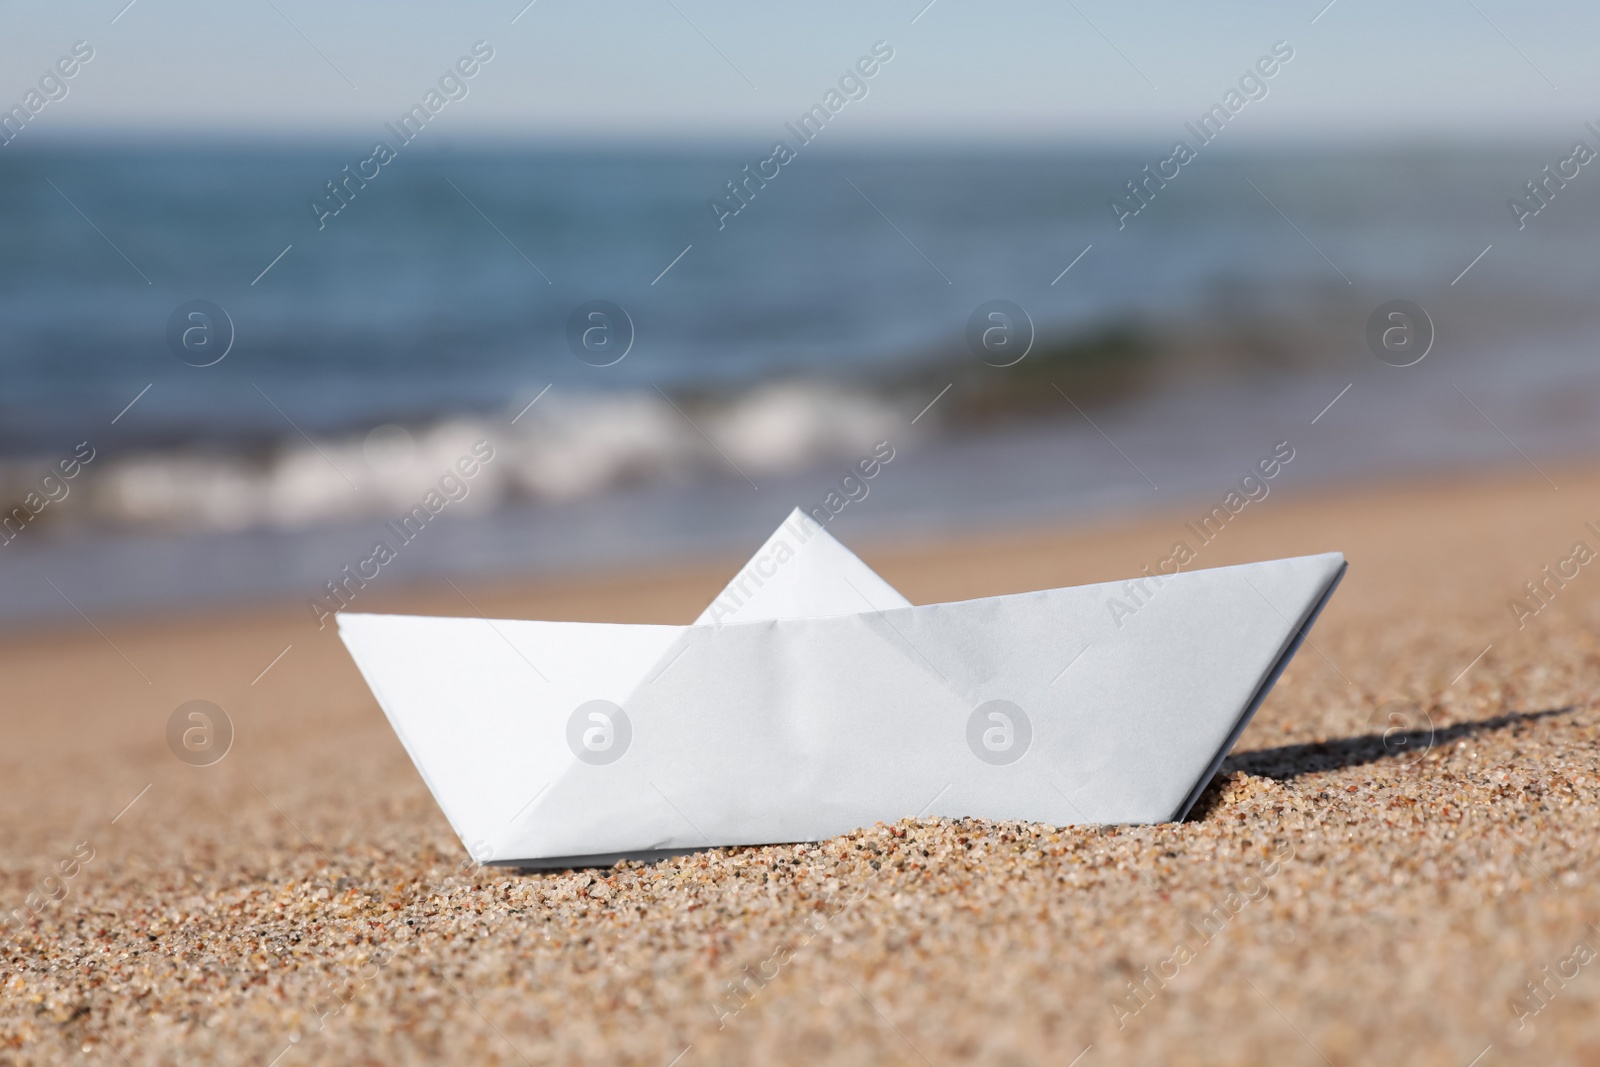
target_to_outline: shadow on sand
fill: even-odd
[[[1544,711],[1511,713],[1482,720],[1458,723],[1447,727],[1370,734],[1310,744],[1297,744],[1230,755],[1186,821],[1197,821],[1205,818],[1220,798],[1221,775],[1238,772],[1284,781],[1307,774],[1324,772],[1373,763],[1386,758],[1404,758],[1483,733],[1521,727],[1549,718],[1572,713],[1577,707],[1569,706]]]

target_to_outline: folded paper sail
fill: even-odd
[[[522,866],[564,866],[714,846],[808,841],[911,816],[967,816],[1066,824],[1161,822],[1184,817],[1295,651],[1345,570],[1338,553],[915,607],[807,516],[796,510],[692,626],[635,625],[340,614],[341,637],[453,828],[479,861]]]

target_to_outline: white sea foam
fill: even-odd
[[[879,398],[815,382],[771,382],[717,401],[668,400],[657,392],[583,394],[552,390],[511,422],[528,399],[494,415],[453,416],[422,425],[386,425],[355,433],[317,439],[287,438],[271,449],[249,453],[195,447],[103,456],[75,486],[76,505],[61,510],[56,522],[91,521],[102,525],[233,531],[258,527],[297,528],[366,516],[385,517],[406,510],[480,440],[489,440],[497,456],[472,482],[459,512],[486,511],[510,499],[554,501],[583,497],[627,485],[734,478],[790,471],[838,457],[852,457],[885,437],[904,438],[905,415]],[[44,463],[0,464],[0,507],[18,503]]]

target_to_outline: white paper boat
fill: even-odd
[[[911,816],[967,816],[1049,823],[1152,823],[1183,818],[1300,644],[1346,568],[1339,553],[915,607],[798,509],[690,627],[340,614],[340,635],[456,833],[478,861],[520,866],[573,866],[715,846],[809,841]]]

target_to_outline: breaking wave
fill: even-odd
[[[805,468],[835,457],[853,457],[885,438],[905,439],[906,414],[884,397],[813,382],[770,382],[727,397],[669,397],[658,392],[576,394],[552,390],[503,413],[440,417],[418,425],[387,424],[322,439],[286,438],[268,447],[245,450],[216,445],[155,449],[120,455],[103,453],[63,487],[74,504],[38,510],[36,524],[49,527],[83,524],[135,528],[234,531],[260,527],[297,528],[367,516],[390,516],[408,510],[481,442],[489,442],[494,458],[466,482],[466,493],[451,510],[484,512],[511,501],[567,501],[626,486],[750,477]],[[0,504],[8,515],[38,490],[54,459],[0,462]]]

